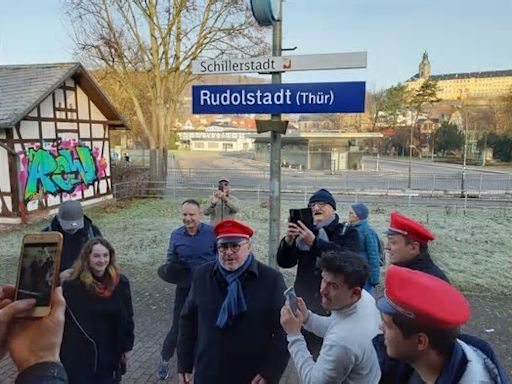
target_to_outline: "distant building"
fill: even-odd
[[[208,151],[227,152],[250,151],[254,150],[254,140],[251,136],[256,131],[244,129],[212,125],[203,130],[183,130],[178,132],[178,145],[180,149],[188,149],[194,151]]]
[[[425,80],[429,79],[437,81],[439,86],[440,91],[437,95],[443,100],[478,99],[492,99],[506,94],[512,91],[512,70],[505,70],[477,72],[431,75],[431,66],[427,52],[425,52],[419,65],[419,72],[404,83],[411,89],[417,90]]]
[[[281,137],[281,160],[283,166],[307,170],[328,170],[332,171],[347,170],[358,170],[362,169],[362,157],[363,153],[360,147],[359,139],[361,140],[384,137],[379,133],[362,133],[317,132],[313,133],[308,133],[286,134]],[[255,143],[256,160],[270,161],[270,134],[260,134],[254,135]]]
[[[113,129],[126,129],[125,124],[121,116],[90,75],[80,63],[28,65],[0,65],[0,223],[21,223],[26,216],[57,207],[62,201],[70,199],[80,200],[87,204],[112,198],[112,183],[110,165],[112,156],[119,153],[111,153],[109,132]]]

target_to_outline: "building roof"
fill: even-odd
[[[501,77],[505,77],[512,76],[512,70],[498,70],[496,71],[473,72],[463,73],[457,73],[436,75],[432,75],[428,78],[431,80],[438,81],[459,79],[478,78]],[[419,74],[417,73],[406,81],[415,81],[419,79]]]
[[[116,110],[108,98],[101,90],[92,77],[80,63],[58,63],[53,64],[5,65],[0,65],[0,128],[12,128],[47,97],[64,83],[70,77],[74,79],[110,122],[112,127],[121,128],[126,127],[122,117]]]

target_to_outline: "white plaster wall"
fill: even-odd
[[[8,161],[8,153],[5,149],[0,147],[0,189],[5,193],[11,192],[9,176]],[[11,198],[6,196],[5,199],[6,205],[9,210],[12,210],[12,203]],[[5,130],[0,130],[0,139],[6,139],[6,134]],[[0,201],[0,210],[3,204]]]
[[[44,99],[43,101],[40,105],[40,108],[41,116],[47,118],[53,118],[53,110],[52,97],[51,95]]]
[[[78,134],[77,125],[77,124],[73,122],[58,122],[57,125],[58,129],[73,130],[77,131]]]
[[[78,97],[78,118],[82,120],[85,120],[89,118],[88,105],[88,98],[80,87],[77,87]]]
[[[22,120],[20,123],[20,133],[23,139],[30,139],[39,140],[39,135],[38,122],[34,121],[28,121]]]
[[[54,122],[42,122],[42,131],[43,137],[45,141],[51,141],[55,139],[56,139],[56,135],[55,124]]]
[[[91,104],[91,119],[94,120],[106,120],[106,119],[102,113],[99,110],[92,102]]]
[[[84,196],[85,198],[89,198],[93,196],[94,196],[94,184],[90,186],[85,190],[84,191]]]
[[[83,140],[89,138],[90,138],[90,133],[89,124],[87,123],[80,123],[79,126],[80,136],[82,139]]]

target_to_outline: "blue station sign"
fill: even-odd
[[[243,85],[204,85],[192,87],[193,99],[193,114],[271,114],[294,113],[363,113],[365,106],[365,82],[327,82],[325,83],[259,84]]]

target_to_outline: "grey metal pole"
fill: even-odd
[[[408,188],[410,191],[411,187],[412,167],[412,154],[413,138],[413,134],[414,122],[411,126],[410,133],[409,153],[408,175]]]
[[[463,159],[463,165],[461,183],[461,197],[464,197],[466,192],[466,179],[466,168],[467,146],[467,115],[465,109],[464,112],[464,138]]]
[[[269,234],[268,261],[270,267],[277,268],[276,255],[280,237],[280,200],[281,178],[281,134],[271,130],[270,184],[270,201],[269,224]],[[280,3],[280,19],[273,26],[273,41],[272,52],[273,56],[281,56],[282,44],[282,0]],[[282,80],[281,72],[272,73],[272,84],[280,84]],[[281,114],[271,114],[271,121],[281,121]]]

